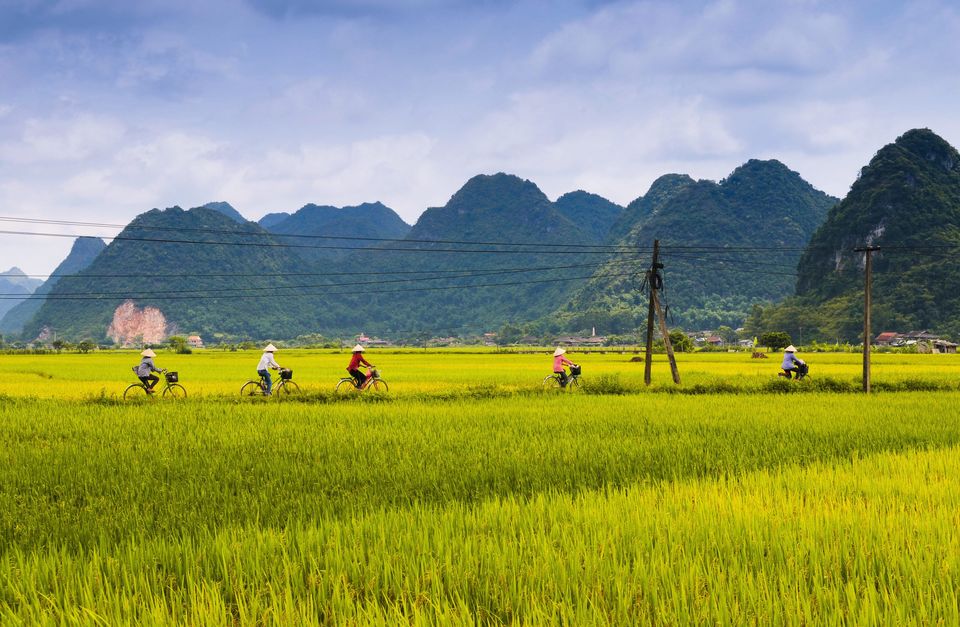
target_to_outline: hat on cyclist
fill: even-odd
[[[796,346],[790,345],[784,349],[786,353],[787,352],[797,352]]]
[[[558,347],[553,354],[553,356],[558,356],[562,355],[566,353],[565,349]]]
[[[352,352],[363,352],[366,350],[365,349],[361,344],[357,344],[352,350]]]
[[[266,346],[263,350],[265,352],[274,352],[278,349],[271,343]]]
[[[141,352],[141,356],[146,357],[156,357],[156,355],[154,351],[150,349],[147,349]]]

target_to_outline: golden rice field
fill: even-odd
[[[857,387],[861,357],[847,354],[804,355],[812,365],[810,382],[776,380],[777,361],[723,353],[681,355],[682,394],[673,394],[666,363],[658,355],[652,391],[642,387],[642,363],[630,363],[631,353],[576,355],[588,386],[577,393],[543,393],[538,384],[551,368],[549,355],[405,351],[369,355],[392,386],[388,395],[332,396],[348,356],[329,351],[280,351],[277,356],[306,390],[301,403],[239,398],[239,386],[252,375],[259,353],[203,351],[189,355],[159,354],[157,365],[178,371],[191,396],[184,402],[125,403],[117,397],[131,380],[137,354],[0,355],[0,624],[288,625],[293,624],[957,624],[960,620],[960,357],[953,355],[876,355],[873,378],[881,391],[869,396],[846,391]]]
[[[370,351],[367,355],[389,383],[392,395],[428,394],[494,386],[503,390],[518,391],[536,389],[553,368],[549,349],[535,354],[487,351],[423,350],[402,350]],[[63,399],[85,399],[93,396],[118,397],[128,384],[138,382],[129,368],[140,361],[135,351],[108,351],[88,354],[67,353],[59,355],[0,355],[0,395]],[[239,393],[242,383],[257,378],[255,370],[261,352],[202,350],[186,356],[162,351],[156,360],[158,367],[177,371],[190,396],[231,396]],[[765,360],[752,359],[748,353],[697,353],[677,355],[684,389],[699,385],[744,388],[765,385],[776,379],[780,358],[775,353]],[[873,360],[873,381],[881,385],[917,381],[927,382],[933,386],[957,387],[960,382],[960,355],[875,354]],[[279,364],[294,369],[294,379],[306,393],[326,393],[332,391],[338,379],[346,374],[349,353],[326,350],[282,350],[276,354]],[[642,355],[628,351],[568,355],[583,366],[586,383],[599,377],[614,377],[629,391],[643,392],[643,363],[629,361]],[[811,365],[811,382],[827,379],[859,386],[863,360],[859,354],[825,353],[803,355]],[[653,389],[674,388],[665,355],[654,355]]]

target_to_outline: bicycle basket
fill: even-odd
[[[570,374],[573,375],[580,375],[581,373],[581,366],[577,365],[571,365],[570,368]]]
[[[292,369],[281,369],[280,371],[280,375],[281,379],[285,380],[289,380],[293,378],[293,373]]]
[[[174,371],[175,372],[169,372],[165,373],[165,378],[168,383],[178,383],[178,372]]]
[[[370,374],[370,378],[378,378],[379,376],[379,370],[377,369],[371,369]]]

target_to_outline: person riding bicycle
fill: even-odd
[[[153,374],[154,372],[159,373],[163,371],[155,366],[153,359],[157,355],[151,349],[147,349],[141,352],[142,359],[139,365],[135,368],[136,374],[145,387],[148,394],[152,394],[155,392],[154,388],[159,381],[159,377]]]
[[[559,376],[561,388],[567,385],[569,379],[564,366],[577,366],[564,356],[566,352],[565,349],[558,347],[553,354],[554,359],[553,366],[554,373]]]
[[[272,393],[272,379],[269,371],[270,367],[276,370],[280,370],[281,366],[277,363],[274,357],[277,348],[271,343],[266,346],[263,350],[264,351],[257,367],[257,373],[265,380],[266,386],[265,396],[270,396]]]
[[[348,373],[352,376],[358,389],[362,388],[367,378],[366,374],[362,372],[359,368],[361,364],[365,365],[371,369],[375,367],[363,357],[364,347],[358,343],[352,350],[352,356],[349,364],[347,368]]]
[[[797,350],[795,346],[791,345],[783,349],[785,350],[781,367],[785,374],[786,378],[791,378],[793,373],[796,373],[797,379],[801,379],[806,373],[807,369],[806,363],[795,355]]]

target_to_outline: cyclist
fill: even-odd
[[[157,355],[151,349],[147,349],[141,352],[142,359],[139,365],[135,368],[136,374],[145,387],[148,394],[153,394],[155,385],[159,382],[159,377],[152,373],[164,372],[155,366],[153,359]]]
[[[576,365],[564,356],[566,352],[565,349],[558,347],[553,354],[554,359],[553,366],[553,372],[559,376],[561,387],[565,387],[569,379],[565,369],[564,368],[565,365],[572,366]]]
[[[352,356],[349,364],[347,368],[348,373],[352,376],[358,389],[362,388],[368,376],[359,369],[361,363],[371,368],[375,367],[363,357],[364,347],[359,343],[352,349]]]
[[[786,378],[791,378],[792,373],[796,373],[797,378],[800,379],[806,374],[807,368],[806,363],[795,355],[797,350],[795,346],[791,345],[783,349],[785,350],[781,367],[786,374]]]
[[[257,372],[265,381],[267,386],[265,395],[269,397],[272,393],[272,379],[269,371],[270,367],[276,370],[280,370],[281,366],[275,361],[274,354],[277,349],[271,342],[262,350],[264,351],[257,367]]]

